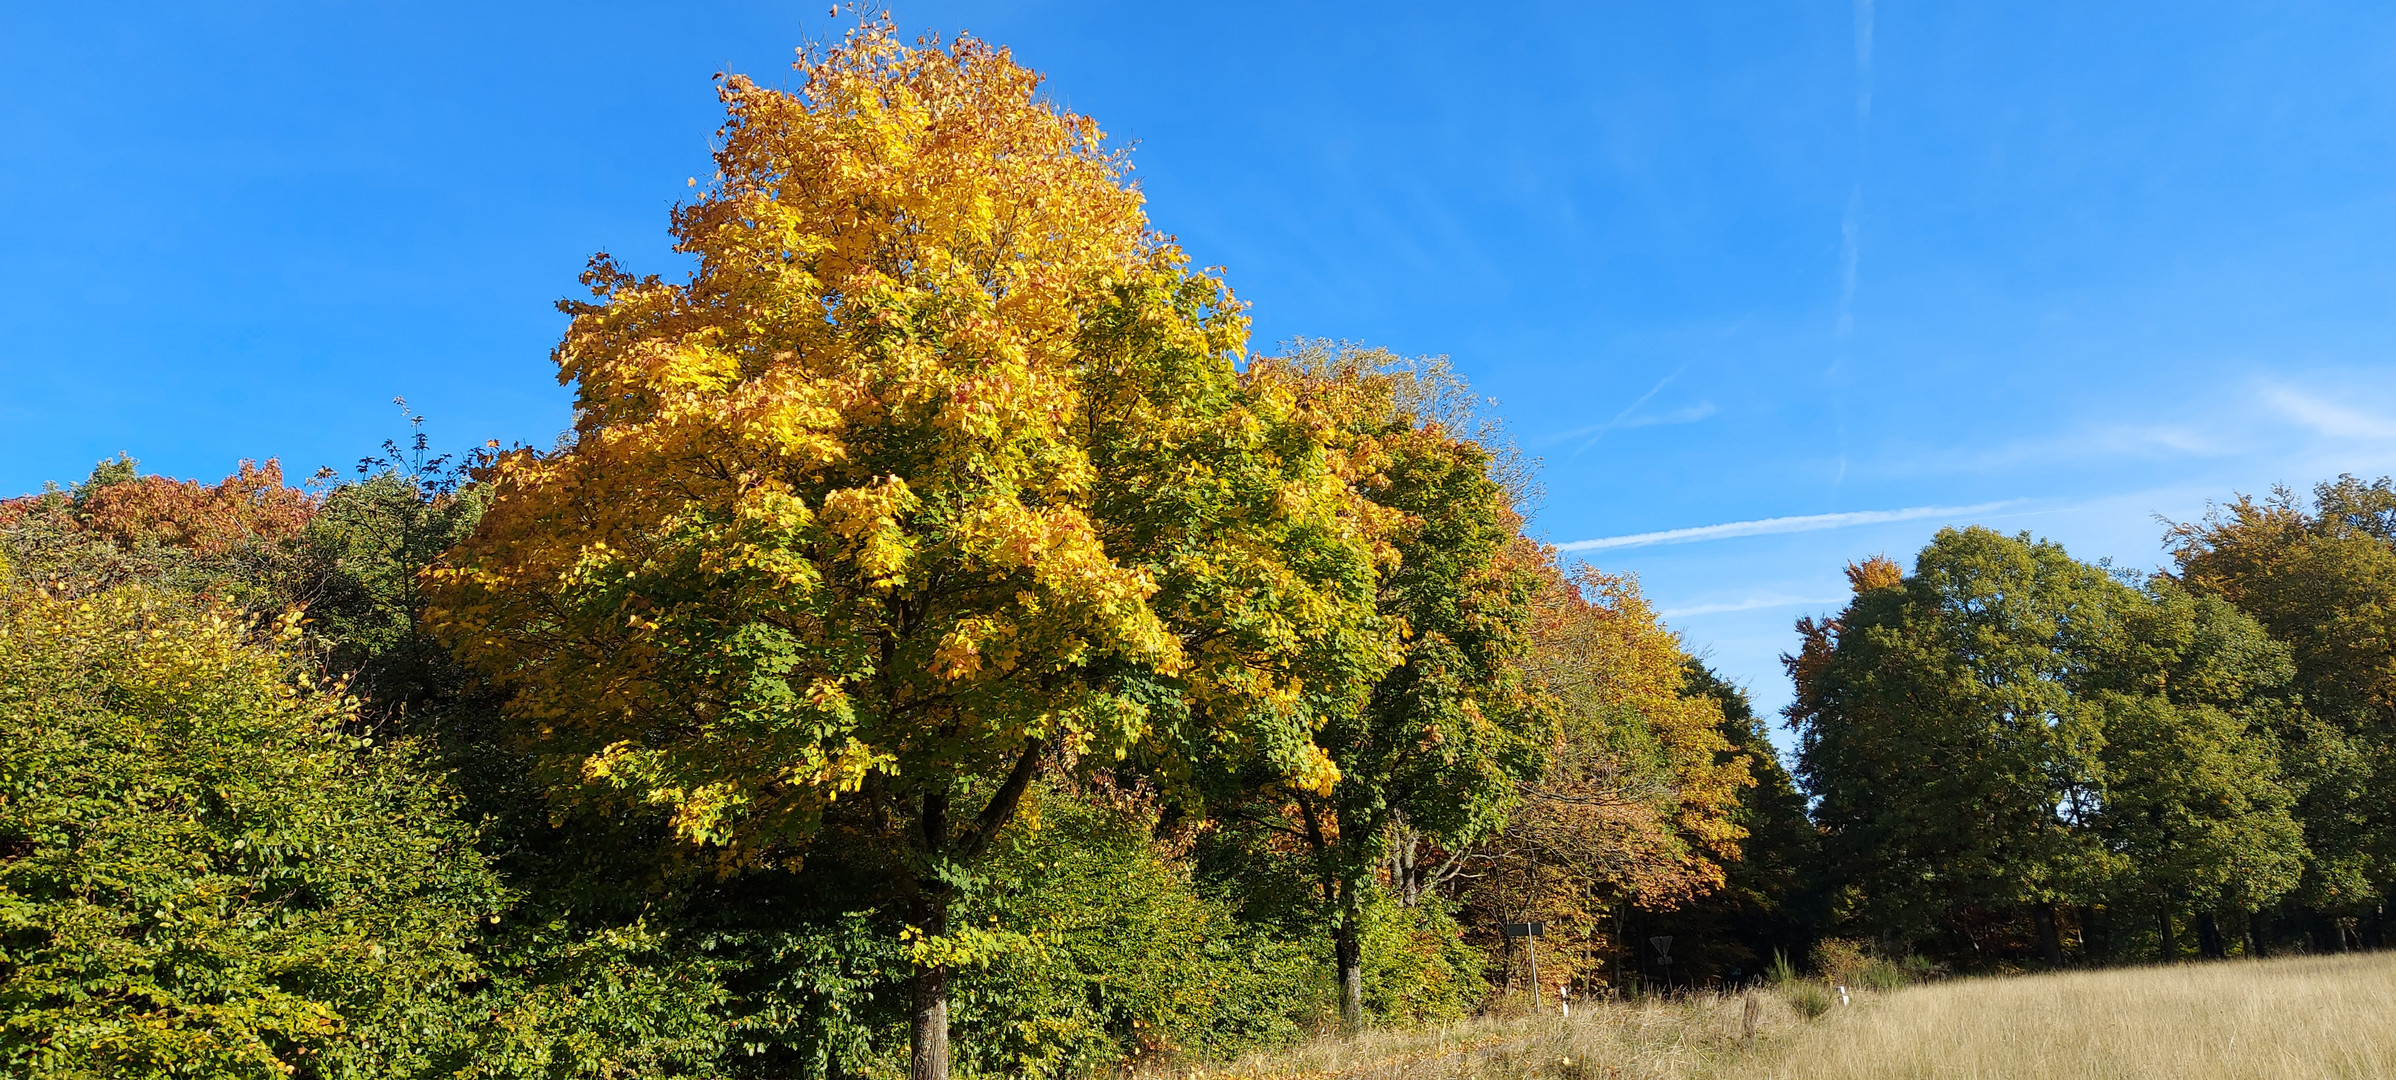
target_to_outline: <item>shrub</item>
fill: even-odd
[[[1912,981],[1898,965],[1881,958],[1872,957],[1854,975],[1855,985],[1878,991],[1894,990]]]
[[[1784,998],[1797,1013],[1808,1020],[1818,1018],[1833,1007],[1835,999],[1829,988],[1820,982],[1808,980],[1789,983],[1781,988]]]
[[[374,744],[347,731],[353,701],[311,684],[310,672],[277,643],[298,635],[288,619],[266,640],[227,609],[137,585],[65,599],[0,584],[0,859],[0,1071],[10,1075],[246,1077],[400,1075],[416,1070],[457,986],[477,974],[470,948],[505,898],[443,790],[413,768],[407,745]]]
[[[1380,888],[1366,890],[1361,937],[1366,1014],[1375,1021],[1415,1025],[1458,1021],[1466,1017],[1482,1003],[1491,989],[1482,971],[1487,961],[1483,954],[1463,941],[1461,930],[1441,897],[1425,894],[1414,907],[1404,906]]]
[[[1811,954],[1812,967],[1817,974],[1832,983],[1842,985],[1860,985],[1865,969],[1873,963],[1870,952],[1860,941],[1842,938],[1824,938],[1815,945]]]
[[[1183,863],[1162,850],[1149,832],[1154,819],[1137,810],[1050,789],[1040,794],[1034,818],[1011,830],[986,877],[993,887],[961,907],[957,925],[986,925],[1004,940],[1004,950],[984,965],[958,972],[954,1022],[962,1064],[975,1073],[1015,1076],[1081,1075],[1134,1059],[1166,1057],[1227,1058],[1249,1049],[1296,1039],[1307,1016],[1329,1000],[1317,953],[1237,921],[1227,904],[1201,894]],[[1393,976],[1421,996],[1435,983],[1425,969]],[[1392,924],[1387,932],[1402,935],[1409,929]]]

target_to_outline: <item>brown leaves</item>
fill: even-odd
[[[245,460],[239,463],[237,472],[214,485],[150,476],[98,487],[87,493],[79,516],[82,529],[131,547],[147,543],[184,548],[204,556],[222,556],[247,543],[288,541],[297,537],[313,513],[315,505],[302,490],[284,486],[279,462],[271,459],[261,466]]]

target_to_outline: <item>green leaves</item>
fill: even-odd
[[[1942,933],[1967,911],[2162,898],[2210,907],[2263,905],[2293,888],[2303,852],[2272,730],[2289,715],[2287,653],[2252,621],[2220,601],[2193,597],[2166,580],[2138,590],[2046,543],[1974,529],[1942,531],[1918,556],[1913,573],[1891,582],[1856,574],[1860,594],[1790,667],[1799,677],[1800,767],[1843,873],[1862,890],[1865,917],[1885,929],[1919,935]]]
[[[325,1076],[388,1070],[414,1053],[405,1018],[440,1003],[475,970],[468,953],[480,922],[507,899],[453,816],[448,795],[413,772],[405,745],[370,745],[344,732],[352,703],[305,686],[290,658],[244,640],[248,622],[163,592],[128,586],[66,601],[11,590],[0,601],[0,845],[0,1059],[16,1070],[63,1075]]]
[[[2346,476],[2316,486],[2310,511],[2286,488],[2261,501],[2242,496],[2201,522],[2175,525],[2168,538],[2188,590],[2227,602],[2253,618],[2286,648],[2304,713],[2289,712],[2274,726],[2300,797],[2296,811],[2312,853],[2302,890],[2306,903],[2346,911],[2371,911],[2396,891],[2396,526],[2396,491],[2387,477],[2371,483]]]

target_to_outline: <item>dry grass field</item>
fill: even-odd
[[[1480,1021],[1439,1030],[1375,1033],[1356,1040],[1333,1040],[1208,1068],[1185,1068],[1148,1074],[1180,1080],[1396,1080],[1402,1078],[1693,1080],[2165,1080],[2396,1078],[2396,953],[2276,959],[1954,981],[1865,996],[1806,1021],[1776,993],[1757,994],[1751,1039],[1747,998],[1724,997],[1576,1010],[1576,1017]]]

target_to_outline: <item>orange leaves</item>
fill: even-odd
[[[278,461],[270,460],[261,466],[243,460],[236,473],[213,485],[148,476],[92,489],[83,501],[81,520],[84,529],[101,534],[128,546],[147,543],[186,548],[205,556],[221,556],[249,542],[277,542],[297,538],[315,509],[305,492],[284,486]]]
[[[1885,555],[1875,555],[1860,563],[1849,563],[1845,572],[1853,590],[1857,595],[1901,584],[1904,576],[1903,568]]]
[[[1737,858],[1744,831],[1733,820],[1740,789],[1754,784],[1746,758],[1728,755],[1719,705],[1710,697],[1684,696],[1686,655],[1628,576],[1607,575],[1582,567],[1566,571],[1547,560],[1541,564],[1545,585],[1537,599],[1531,676],[1559,710],[1559,730],[1544,777],[1525,792],[1524,806],[1497,842],[1502,861],[1518,865],[1523,890],[1561,889],[1606,903],[1620,897],[1663,908],[1721,885],[1723,860]]]

